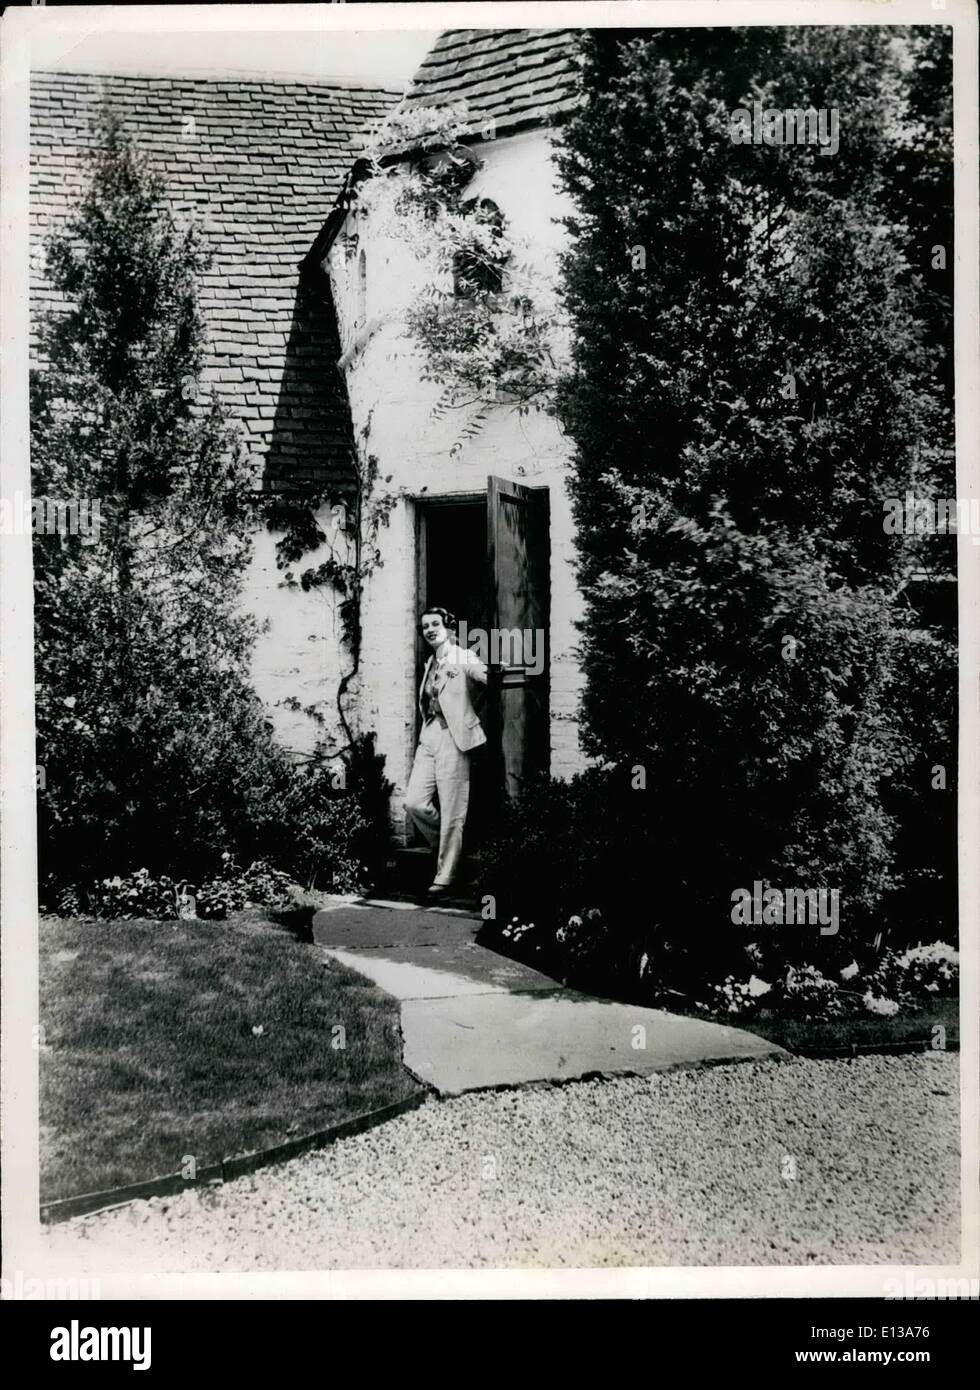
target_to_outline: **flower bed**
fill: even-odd
[[[780,962],[754,942],[744,947],[745,970],[709,983],[694,998],[673,988],[669,942],[655,961],[648,950],[638,953],[625,946],[597,907],[572,915],[555,930],[515,915],[501,927],[489,922],[481,933],[481,942],[502,953],[528,962],[568,984],[593,992],[655,1006],[684,1009],[723,1021],[749,1025],[776,1020],[785,1025],[850,1024],[864,1037],[863,1024],[934,1013],[944,1019],[954,1017],[959,979],[959,952],[944,941],[918,945],[904,950],[891,950],[826,971],[811,962]]]
[[[117,875],[94,882],[83,894],[74,888],[58,893],[52,908],[62,915],[117,920],[157,919],[162,920],[223,920],[232,912],[255,906],[281,908],[295,901],[296,887],[289,875],[260,859],[243,869],[229,852],[222,854],[222,869],[196,885],[187,880],[177,880],[167,875],[154,876],[144,867],[124,877]]]
[[[730,975],[720,984],[713,986],[708,1000],[696,1003],[699,1009],[713,1015],[749,1019],[765,1007],[768,1012],[803,1021],[858,1016],[865,1013],[887,1018],[923,1007],[931,997],[955,997],[958,989],[959,953],[946,943],[919,945],[903,952],[888,951],[863,969],[855,960],[838,972],[839,979],[827,977],[815,965],[790,966],[770,982],[753,973],[743,980]]]

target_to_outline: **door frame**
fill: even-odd
[[[411,499],[414,508],[415,584],[415,605],[413,619],[416,644],[415,676],[412,695],[413,707],[414,749],[421,734],[421,715],[418,702],[418,672],[424,665],[426,654],[418,627],[419,614],[425,593],[428,562],[427,512],[431,509],[459,506],[483,506],[487,520],[487,545],[484,606],[488,622],[493,626],[497,612],[497,588],[494,562],[494,539],[491,532],[491,499],[490,476],[527,492],[542,494],[545,505],[544,524],[547,544],[545,578],[547,593],[547,630],[545,636],[545,670],[543,674],[544,726],[542,730],[545,772],[550,771],[551,756],[550,669],[551,632],[550,571],[551,515],[550,496],[551,490],[548,484],[533,485],[522,481],[489,474],[486,489],[434,494],[417,494]],[[484,721],[488,738],[488,753],[501,765],[490,773],[491,784],[499,783],[496,794],[506,797],[500,722],[500,685],[504,680],[504,673],[491,668],[489,674],[486,711]]]

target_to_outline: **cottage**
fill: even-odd
[[[447,109],[466,126],[461,142],[475,154],[466,196],[523,248],[521,274],[553,286],[567,209],[551,154],[555,126],[576,103],[577,78],[569,30],[451,31],[440,36],[405,94],[337,84],[32,74],[32,283],[35,309],[52,306],[43,268],[42,241],[80,191],[89,117],[100,99],[110,102],[165,179],[177,212],[201,219],[215,255],[201,295],[211,345],[200,389],[220,396],[244,430],[255,460],[257,490],[290,503],[312,501],[323,540],[293,570],[351,561],[359,463],[371,458],[385,521],[377,530],[377,557],[362,594],[360,657],[354,670],[338,589],[284,585],[277,526],[258,525],[244,605],[264,623],[252,676],[284,742],[299,758],[338,735],[338,691],[350,727],[375,731],[393,791],[394,832],[405,839],[403,798],[418,732],[419,612],[426,604],[443,603],[458,615],[469,640],[500,656],[486,714],[491,749],[476,780],[477,803],[488,807],[500,790],[515,796],[535,771],[567,778],[583,766],[577,715],[582,678],[574,651],[581,605],[575,582],[573,521],[566,486],[571,448],[551,413],[520,410],[506,397],[447,410],[405,316],[425,287],[431,269],[352,195],[364,176],[363,140],[385,120]],[[506,298],[512,266],[503,264],[498,287]],[[456,287],[467,293],[465,266]]]

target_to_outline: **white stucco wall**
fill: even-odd
[[[337,736],[336,691],[339,680],[350,665],[350,656],[342,647],[337,593],[330,585],[306,591],[282,588],[284,574],[276,565],[275,545],[282,535],[263,526],[255,532],[253,555],[244,586],[243,608],[266,627],[256,645],[252,669],[253,682],[272,719],[279,741],[297,757],[309,756],[319,739],[329,740]],[[317,522],[327,538],[323,545],[290,567],[297,577],[303,569],[315,567],[333,553],[341,560],[348,556],[347,542],[329,505],[318,511]],[[314,706],[324,723],[303,711]],[[300,709],[292,708],[292,701],[298,701]]]
[[[382,476],[392,475],[387,488],[400,496],[383,537],[384,566],[370,580],[365,602],[360,724],[377,730],[379,750],[387,756],[387,774],[395,783],[396,823],[414,749],[416,578],[415,543],[415,499],[485,491],[489,474],[549,489],[551,522],[550,726],[552,775],[566,778],[583,767],[576,715],[582,679],[573,651],[581,606],[572,571],[573,525],[566,485],[570,447],[553,418],[533,413],[522,418],[509,403],[494,408],[476,436],[453,457],[450,451],[473,412],[452,410],[438,420],[432,414],[443,389],[421,379],[422,360],[406,334],[403,314],[428,277],[408,247],[362,217],[357,220],[358,254],[348,258],[341,235],[328,260],[339,317],[355,436],[365,433],[363,448],[378,458]],[[558,187],[547,134],[539,129],[476,146],[482,165],[466,195],[491,198],[503,212],[510,235],[527,240],[527,259],[553,277],[564,230],[555,224],[566,209]],[[366,303],[357,268],[361,249],[366,255]]]

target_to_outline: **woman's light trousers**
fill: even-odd
[[[440,719],[433,719],[424,724],[406,792],[406,811],[429,845],[438,852],[434,883],[443,886],[450,884],[456,875],[462,850],[463,831],[468,808],[470,781],[469,754],[459,750],[449,730]]]

